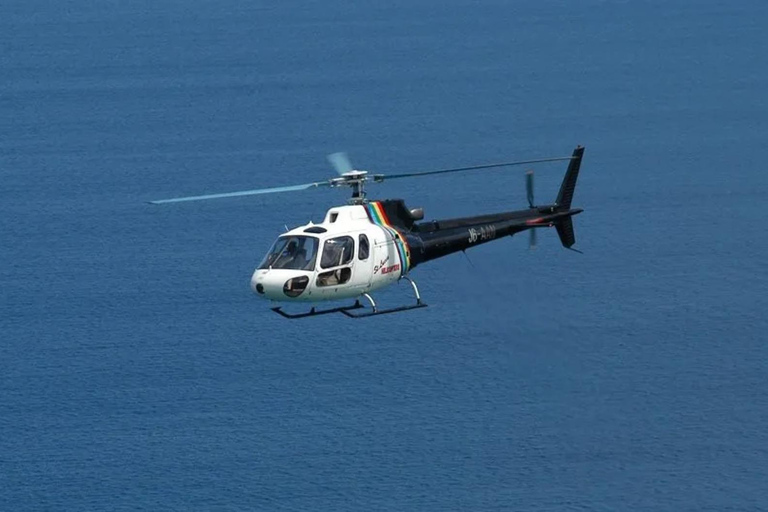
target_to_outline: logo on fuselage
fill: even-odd
[[[389,255],[378,264],[374,268],[374,274],[379,273],[379,271],[382,275],[397,271],[400,269],[400,264],[396,264],[387,266],[385,266],[389,260]]]
[[[381,271],[382,274],[386,274],[397,271],[401,268],[399,264],[395,264],[387,267],[382,268]]]

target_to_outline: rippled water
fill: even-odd
[[[0,510],[688,510],[763,509],[768,498],[768,398],[765,391],[768,265],[765,221],[768,91],[764,2],[441,2],[82,2],[9,2],[0,9],[0,299]],[[273,314],[248,289],[250,273],[277,234],[346,201],[346,192],[331,191],[151,207],[144,201],[166,197],[313,181],[330,176],[325,154],[346,149],[357,166],[383,173],[570,153],[577,143],[587,147],[574,205],[587,211],[575,219],[578,254],[562,250],[554,233],[539,233],[539,248],[529,252],[523,235],[424,265],[413,273],[430,308],[361,321],[331,316],[291,323]],[[432,219],[521,208],[526,205],[522,170],[381,184],[371,195],[403,198]],[[554,199],[564,167],[537,166],[537,199]],[[399,286],[380,297],[392,306],[408,299],[408,287]]]

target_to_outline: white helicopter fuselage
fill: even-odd
[[[348,187],[352,189],[350,205],[330,208],[321,224],[310,223],[281,234],[251,277],[251,289],[261,297],[276,302],[318,302],[362,298],[371,306],[366,313],[357,310],[367,308],[359,299],[351,305],[319,309],[313,306],[306,313],[290,313],[277,306],[270,309],[284,317],[294,319],[334,313],[359,318],[425,307],[416,284],[408,274],[417,265],[527,230],[531,233],[530,246],[534,247],[537,228],[556,227],[562,246],[571,250],[575,240],[572,217],[583,210],[570,208],[584,151],[583,146],[577,146],[571,157],[551,157],[426,171],[391,174],[374,174],[354,169],[345,153],[335,153],[327,157],[339,175],[323,181],[286,186],[182,197],[151,201],[152,205],[300,191],[324,187]],[[366,200],[365,185],[395,179],[568,160],[569,164],[554,203],[536,206],[533,199],[533,171],[526,173],[526,188],[529,207],[525,209],[448,219],[435,219],[425,222],[423,208],[408,209],[402,199]],[[414,304],[380,309],[370,293],[401,280],[410,282],[416,300]]]
[[[394,283],[407,273],[410,267],[410,250],[407,240],[391,225],[378,202],[332,207],[320,224],[310,223],[281,234],[260,266],[252,273],[251,286],[254,292],[266,299],[282,302],[316,302],[356,298]]]

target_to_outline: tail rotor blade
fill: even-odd
[[[344,152],[338,152],[327,155],[328,160],[340,176],[341,175],[353,171],[354,169],[349,159],[347,154]]]
[[[533,184],[534,178],[532,169],[526,172],[526,186],[527,198],[530,208],[534,208],[534,197]]]
[[[529,205],[531,209],[535,208],[534,203],[534,174],[532,170],[528,170],[526,173],[526,190],[527,198]],[[529,249],[532,250],[536,248],[537,244],[537,229],[533,227],[529,229]]]

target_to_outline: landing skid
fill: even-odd
[[[361,304],[359,300],[356,300],[355,304],[351,306],[346,306],[323,310],[318,310],[314,307],[311,308],[309,312],[296,314],[287,313],[280,308],[282,307],[277,307],[271,308],[273,311],[286,318],[292,319],[296,319],[341,312],[347,314],[348,311],[356,309],[364,308],[365,306]]]
[[[370,303],[371,307],[369,311],[365,312],[355,313],[352,311],[366,307],[360,303],[357,299],[353,305],[322,310],[318,310],[313,306],[309,312],[296,314],[287,313],[279,307],[270,308],[275,312],[288,319],[296,319],[335,313],[341,313],[351,318],[363,318],[399,312],[426,307],[428,305],[422,302],[418,289],[414,281],[406,276],[402,276],[412,285],[416,298],[416,304],[385,309],[379,309],[376,304],[373,298],[367,293],[362,294]]]
[[[414,305],[383,309],[379,309],[375,307],[370,311],[359,313],[354,313],[349,310],[340,311],[345,315],[351,318],[363,318],[404,311],[425,307],[427,307],[427,304],[420,302]]]

